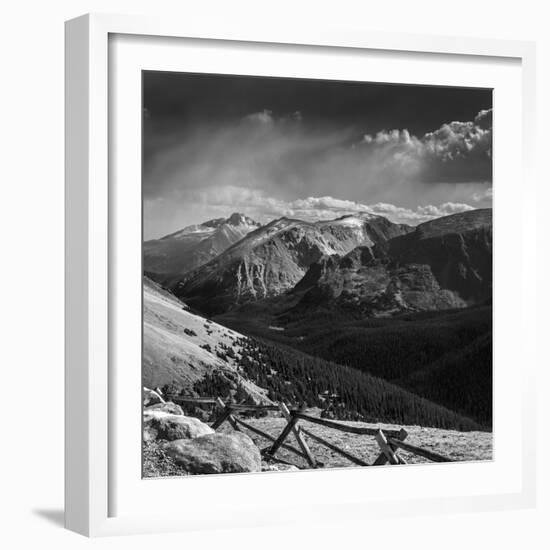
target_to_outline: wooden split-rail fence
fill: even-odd
[[[281,449],[291,452],[305,460],[311,468],[324,467],[323,463],[315,458],[308,445],[307,438],[327,448],[359,466],[370,466],[408,464],[399,451],[402,450],[434,462],[453,462],[450,458],[405,442],[408,435],[406,429],[394,430],[381,429],[373,427],[357,426],[309,415],[302,408],[290,410],[284,402],[267,405],[256,405],[227,403],[221,398],[202,397],[198,398],[175,396],[167,396],[171,401],[184,405],[212,406],[218,411],[211,428],[217,430],[227,421],[235,431],[247,430],[271,442],[271,444],[261,450],[263,457],[284,464],[293,465],[276,454]],[[303,427],[305,423],[315,424],[342,432],[374,437],[380,449],[380,453],[372,464]],[[278,412],[286,419],[286,424],[280,434],[276,437],[260,429],[239,417],[241,413]],[[297,446],[287,442],[291,433],[295,438]]]

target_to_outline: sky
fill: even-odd
[[[488,89],[384,84],[375,83],[176,73],[145,71],[143,75],[143,163],[142,184],[145,240],[157,238],[194,224],[240,212],[263,224],[283,216],[309,220],[330,219],[362,210],[382,215],[395,222],[415,225],[436,217],[492,205],[492,91]]]

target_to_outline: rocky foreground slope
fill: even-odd
[[[165,401],[157,392],[144,388],[145,395],[143,445],[145,477],[175,476],[305,469],[309,467],[307,462],[284,448],[279,450],[277,456],[289,464],[283,465],[268,459],[262,459],[260,450],[273,442],[253,432],[237,432],[226,422],[215,432],[209,424],[191,416],[186,416],[177,405]],[[427,450],[431,450],[457,461],[488,460],[492,459],[492,434],[484,432],[459,432],[414,426],[405,426],[408,433],[407,442]],[[380,452],[380,448],[373,437],[346,433],[322,426],[308,424],[308,430],[370,464],[374,463]],[[358,466],[305,435],[308,445],[319,466],[326,468]],[[247,422],[275,438],[282,432],[286,424],[286,419],[276,415],[262,418],[248,418]],[[387,424],[368,424],[360,422],[345,422],[350,425],[400,430],[403,426]],[[426,459],[400,449],[400,455],[410,464],[425,463]],[[311,409],[307,413],[317,417],[320,411]]]
[[[260,451],[249,436],[239,432],[227,433],[215,432],[209,425],[192,416],[186,416],[178,405],[165,401],[161,394],[144,387],[143,434],[143,472],[145,477],[253,472],[260,471],[262,467]]]

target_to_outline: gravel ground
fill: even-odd
[[[396,430],[403,428],[408,432],[406,442],[448,457],[456,461],[492,460],[492,432],[462,432],[415,426],[404,426],[388,424],[371,424],[360,422],[342,422],[351,425]],[[370,464],[374,462],[381,450],[373,437],[346,433],[307,422],[300,421],[307,430],[342,448],[351,454]],[[184,476],[188,474],[164,453],[157,442],[144,443],[143,453],[144,463],[144,477]],[[308,445],[314,457],[326,467],[331,468],[357,466],[347,459],[305,436]],[[244,421],[276,438],[281,433],[286,423],[285,419],[278,417],[266,417],[262,418],[248,418]],[[308,468],[307,461],[287,450],[281,448],[276,456],[302,469]],[[427,459],[412,454],[400,449],[400,454],[409,464],[428,463]],[[244,432],[248,434],[261,449],[271,446],[270,441],[243,428]],[[234,430],[227,421],[218,431],[229,433]],[[297,447],[297,443],[292,434],[285,442]],[[264,463],[265,470],[276,466]]]
[[[405,441],[413,445],[424,448],[458,461],[492,460],[492,432],[462,432],[415,426],[406,426],[386,424],[370,424],[359,422],[344,422],[351,425],[397,430],[403,428],[409,433]],[[373,437],[345,433],[311,423],[304,422],[304,427],[309,431],[338,446],[368,463],[372,463],[380,453],[378,445]],[[349,460],[306,437],[307,443],[314,456],[327,467],[346,467],[355,466]],[[273,417],[267,417],[258,419],[246,419],[246,422],[275,437],[280,434],[286,422],[283,418]],[[301,468],[307,468],[307,463],[303,459],[289,451],[282,449],[276,455]],[[400,450],[400,454],[410,464],[430,462],[425,458]],[[243,429],[261,449],[269,446],[270,441]],[[287,443],[298,446],[292,435],[287,439]],[[221,427],[221,431],[232,431],[228,423]]]

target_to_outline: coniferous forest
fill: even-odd
[[[285,373],[288,385],[281,381],[284,376],[273,376],[257,362],[245,358],[242,365],[248,375],[275,395],[296,400],[302,399],[313,405],[319,403],[318,395],[327,390],[340,396],[341,416],[358,414],[393,421],[459,429],[492,429],[492,310],[490,304],[457,310],[408,314],[393,318],[358,319],[341,311],[310,313],[306,316],[286,313],[284,319],[277,319],[285,330],[279,331],[270,330],[260,318],[227,315],[217,320],[257,339],[258,351],[250,350],[251,357],[263,350],[263,358],[278,374]]]

